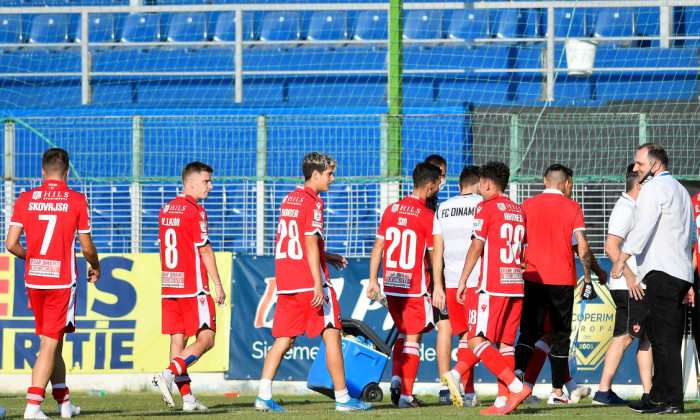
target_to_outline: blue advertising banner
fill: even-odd
[[[274,258],[245,255],[235,255],[233,263],[233,305],[231,325],[230,360],[227,379],[259,379],[267,351],[274,341],[271,332],[276,300],[275,285]],[[580,329],[576,351],[578,370],[575,378],[578,382],[599,383],[605,352],[611,340],[614,321],[614,307],[607,287],[596,285],[598,299],[589,302],[580,318],[579,303],[575,305],[572,326],[573,330]],[[386,338],[393,323],[387,310],[381,305],[366,298],[365,293],[368,283],[369,257],[349,259],[348,267],[342,271],[331,270],[330,275],[338,297],[343,317],[364,321],[382,338]],[[306,381],[312,363],[317,353],[321,338],[298,337],[294,348],[287,353],[277,375],[278,380]],[[422,382],[437,382],[439,377],[435,352],[436,332],[425,334],[421,348],[421,362],[417,379]],[[616,376],[616,383],[640,384],[635,357],[636,344],[633,344],[626,354]],[[476,369],[476,382],[495,383],[495,377],[480,364]],[[548,362],[540,376],[540,381],[551,381]],[[598,261],[604,270],[612,268],[608,258]],[[453,340],[452,361],[456,362],[457,338]],[[390,362],[384,372],[383,381],[390,380]]]

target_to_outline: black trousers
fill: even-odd
[[[647,333],[651,343],[654,368],[650,398],[653,402],[664,403],[676,407],[683,407],[683,394],[682,363],[681,352],[686,310],[682,301],[692,284],[659,271],[651,271],[645,277],[647,301],[649,312]]]
[[[552,336],[551,353],[552,387],[560,390],[563,386],[567,373],[575,286],[547,285],[525,281],[523,305],[520,328],[520,335],[515,350],[516,368],[524,372],[534,351],[534,346],[544,333],[545,317],[549,314]]]

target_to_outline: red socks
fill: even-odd
[[[167,369],[171,371],[174,376],[178,376],[183,375],[187,372],[187,365],[185,361],[182,357],[178,356],[173,359],[171,363]]]
[[[174,381],[181,395],[183,396],[191,393],[191,386],[190,388],[191,381],[190,377],[186,374],[182,375],[176,376]]]
[[[399,334],[395,342],[392,352],[392,377],[396,376],[401,377],[401,369],[404,346],[404,338],[403,334]]]
[[[496,348],[492,346],[490,342],[486,341],[476,346],[474,350],[474,353],[497,378],[505,384],[510,384],[517,379],[513,372],[509,367],[505,359]]]
[[[515,367],[515,363],[514,348],[512,347],[499,348],[499,352],[505,361],[508,368],[513,371]],[[509,392],[507,384],[503,382],[499,378],[498,385],[498,396],[507,396]]]
[[[70,397],[68,388],[64,385],[63,387],[52,385],[52,394],[54,398],[58,404],[62,404],[68,401],[69,401]]]
[[[415,342],[405,342],[402,358],[401,371],[400,375],[402,379],[401,386],[401,395],[406,396],[412,396],[413,392],[413,387],[416,377],[420,359],[420,344]]]
[[[34,405],[41,405],[41,403],[45,398],[45,390],[41,388],[37,387],[29,387],[27,394],[27,403]]]

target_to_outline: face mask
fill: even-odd
[[[652,169],[650,169],[647,173],[640,181],[640,185],[642,185],[646,183],[654,177],[655,173],[653,170],[653,168],[656,162],[655,161],[653,165],[652,163]]]
[[[438,191],[442,191],[446,184],[446,178],[442,178],[440,182],[438,187]]]

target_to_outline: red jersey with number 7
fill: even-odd
[[[324,220],[324,203],[312,188],[299,186],[284,198],[281,205],[276,240],[275,265],[277,294],[292,294],[305,291],[313,291],[315,284],[312,274],[305,243],[306,236],[319,235],[318,243],[320,256],[320,268],[323,285],[331,286],[328,270],[325,258],[325,247],[323,238]]]
[[[482,252],[481,267],[478,290],[489,295],[500,296],[523,296],[523,281],[521,265],[522,248],[527,245],[526,224],[525,215],[520,207],[505,194],[495,194],[488,199],[478,204],[475,211],[473,233],[472,237],[484,241],[484,248]]]
[[[87,202],[85,196],[67,187],[66,181],[46,180],[41,186],[21,194],[16,201],[10,224],[22,227],[25,233],[27,248],[25,272],[25,287],[37,289],[53,289],[68,288],[76,283],[77,271],[75,252],[76,233],[90,233],[91,228]]]
[[[209,241],[208,232],[208,222],[207,213],[192,196],[179,195],[163,207],[159,214],[159,231],[161,266],[162,271],[161,276],[162,296],[169,298],[192,297],[202,293],[210,295],[208,276],[199,248],[205,245]]]
[[[428,274],[427,251],[433,249],[433,228],[434,212],[426,207],[425,200],[409,194],[402,200],[389,206],[384,212],[376,237],[385,239],[383,265],[383,283],[384,293],[391,296],[410,297],[425,296],[428,292],[429,278]]]

